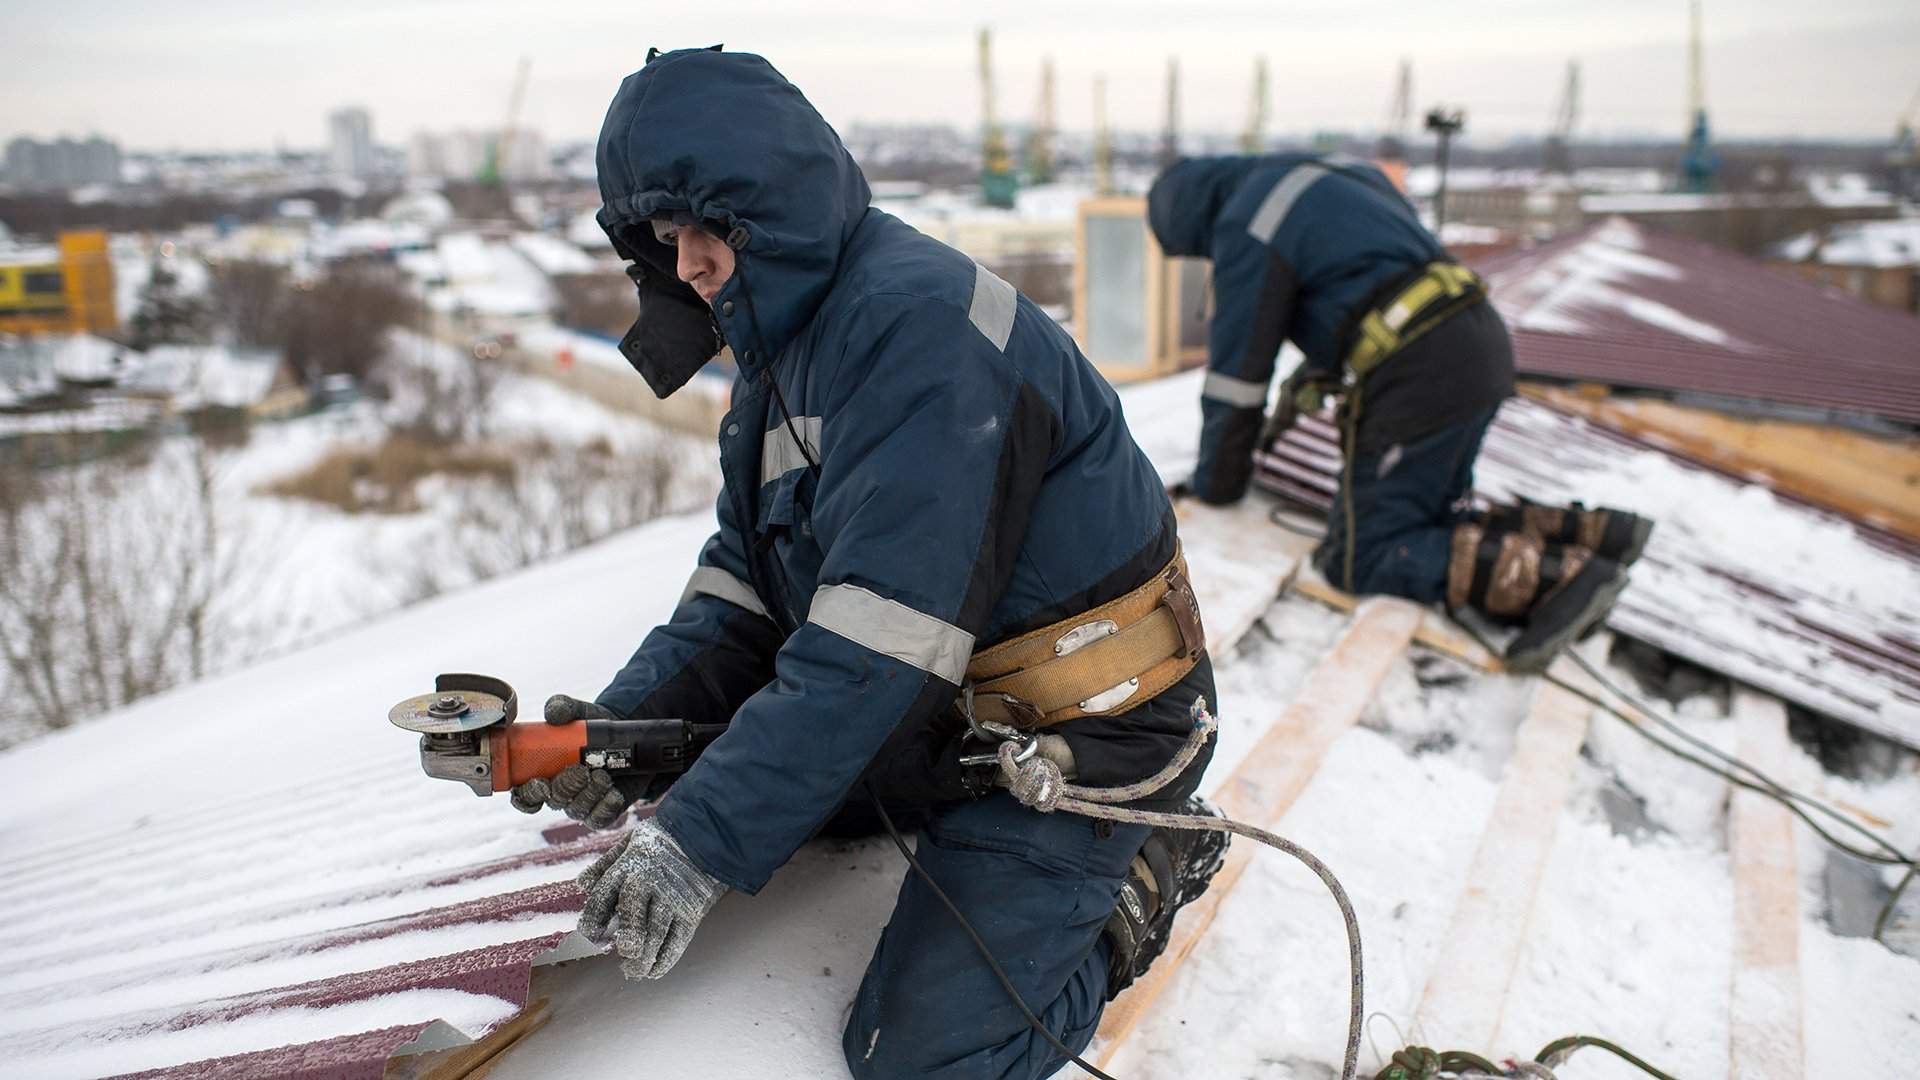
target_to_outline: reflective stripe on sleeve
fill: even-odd
[[[1296,165],[1277,182],[1263,201],[1253,217],[1248,230],[1251,236],[1263,244],[1270,243],[1297,200],[1311,185],[1331,171],[1321,165],[1309,162]]]
[[[973,647],[975,637],[959,628],[859,586],[844,584],[819,587],[814,596],[807,621],[873,651],[893,657],[957,686],[961,684]]]
[[[763,485],[795,469],[807,466],[809,453],[814,461],[819,461],[823,418],[816,416],[793,417],[793,431],[783,422],[765,433],[763,442],[762,465],[760,481]],[[805,451],[793,440],[796,431],[805,444]]]
[[[1202,393],[1204,398],[1232,406],[1246,408],[1258,408],[1264,406],[1268,388],[1267,383],[1241,379],[1210,371],[1205,378]]]
[[[1017,305],[1017,291],[1010,285],[976,262],[976,280],[968,314],[971,322],[998,349],[1004,352],[1012,331]]]
[[[680,599],[682,605],[697,595],[713,596],[762,617],[770,618],[764,605],[750,584],[717,567],[699,566],[693,573]]]

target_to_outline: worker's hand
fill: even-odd
[[[1266,448],[1276,439],[1297,425],[1301,415],[1296,387],[1290,379],[1282,383],[1273,411],[1269,417],[1263,430],[1260,442],[1261,448]]]
[[[622,841],[576,878],[576,885],[587,894],[578,929],[582,935],[599,944],[611,940],[621,958],[623,974],[630,979],[662,978],[681,958],[698,925],[728,888],[694,865],[658,821],[648,818],[635,827]]]
[[[632,801],[606,771],[575,764],[568,766],[550,780],[535,778],[510,790],[510,803],[524,813],[537,813],[543,808],[563,811],[571,819],[597,830],[611,828]],[[560,694],[549,697],[544,710],[545,721],[556,725],[591,719],[616,719],[613,712],[600,705]]]

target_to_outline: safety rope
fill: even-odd
[[[1058,764],[1038,754],[1019,762],[1022,747],[1017,740],[1003,740],[995,750],[1003,781],[1016,800],[1043,813],[1063,811],[1097,819],[1189,831],[1219,831],[1243,836],[1287,853],[1305,864],[1328,887],[1341,911],[1348,939],[1350,972],[1350,1018],[1341,1080],[1352,1080],[1356,1075],[1363,1022],[1363,972],[1361,942],[1357,919],[1346,892],[1332,871],[1313,854],[1275,833],[1223,817],[1138,810],[1112,804],[1133,802],[1163,788],[1183,772],[1218,727],[1214,718],[1207,712],[1205,698],[1197,698],[1191,710],[1193,726],[1186,740],[1169,764],[1151,777],[1134,784],[1115,787],[1088,787],[1067,783]]]

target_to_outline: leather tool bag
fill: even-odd
[[[1144,585],[1112,601],[976,653],[967,668],[976,719],[1002,722],[1025,731],[1082,717],[1118,714],[1150,700],[1184,679],[1205,649],[1204,629],[1183,556],[1177,550],[1173,560]]]

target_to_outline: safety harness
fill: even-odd
[[[1199,610],[1183,556],[1177,550],[1173,559],[1147,583],[1114,600],[973,654],[965,676],[973,717],[1027,731],[1086,716],[1113,715],[1148,701],[1180,682],[1197,663],[1206,643]]]
[[[1365,380],[1384,363],[1455,314],[1486,297],[1485,282],[1470,269],[1450,261],[1434,261],[1370,309],[1355,324],[1341,374],[1308,380],[1295,387],[1294,403],[1302,413],[1318,412],[1329,397],[1342,397],[1337,415],[1344,460],[1341,500],[1346,539],[1342,588],[1354,592],[1354,549],[1355,515],[1352,499],[1352,469],[1358,446],[1358,428],[1363,409]]]

